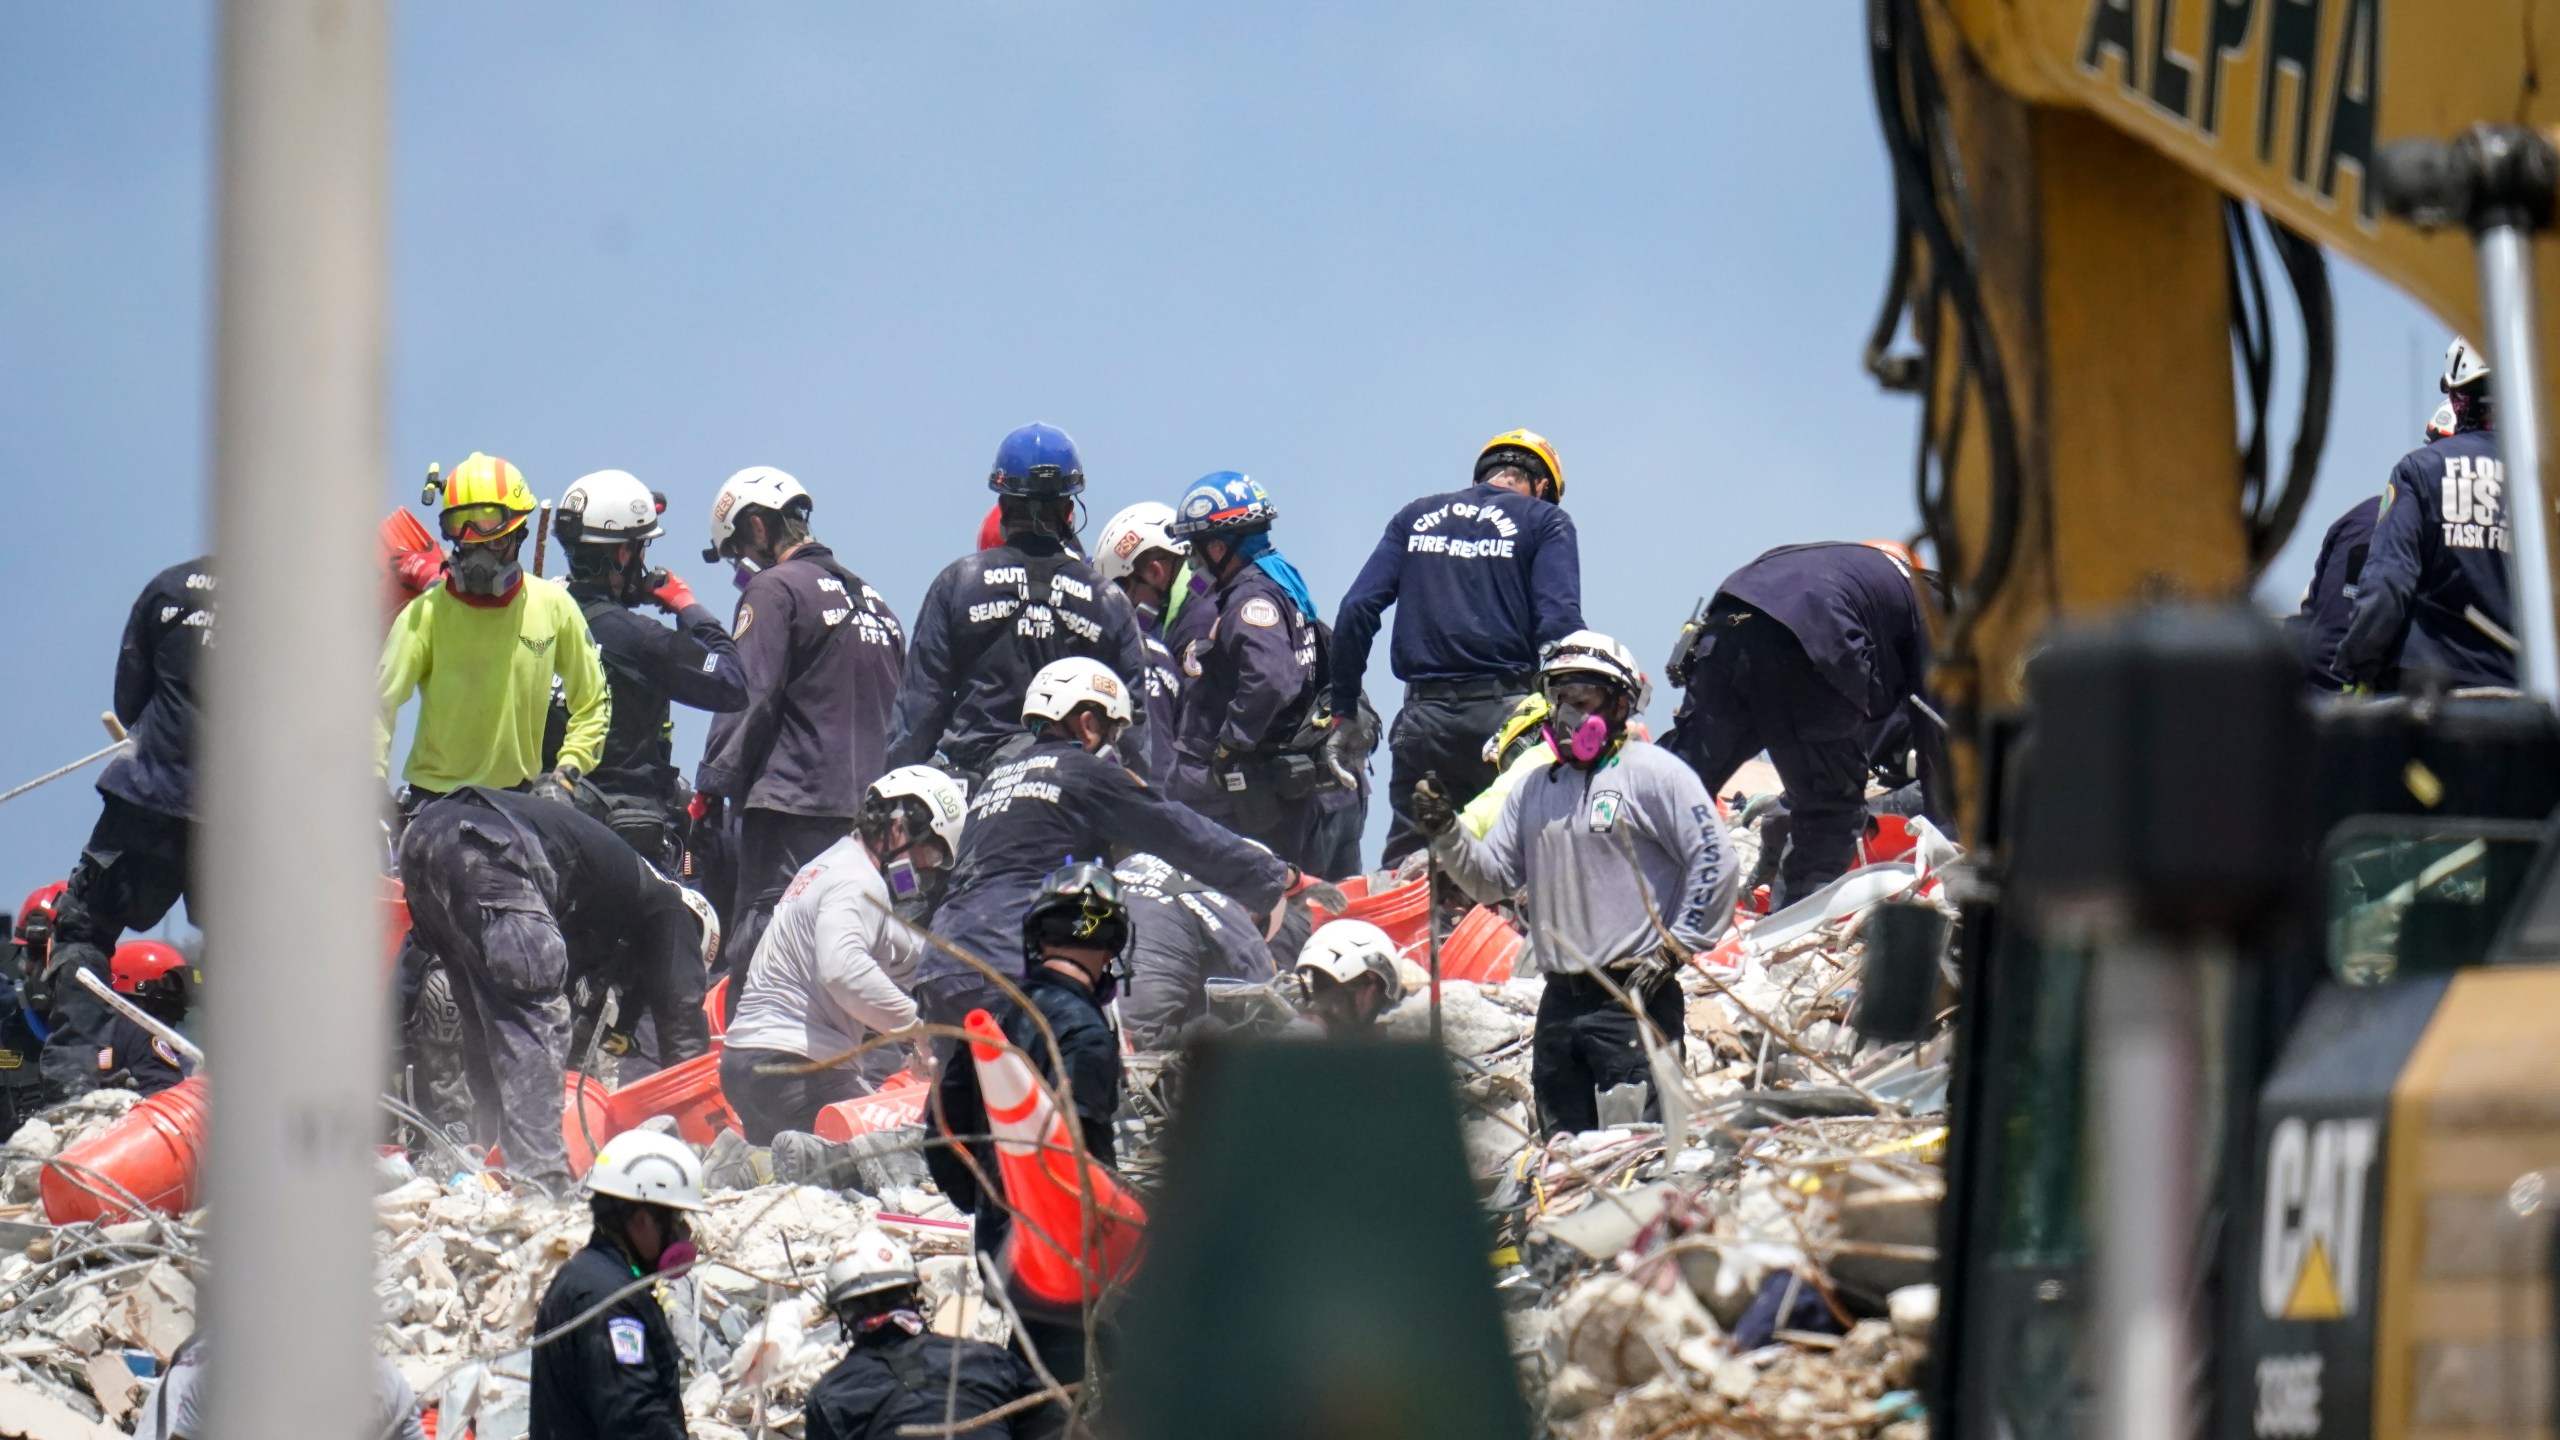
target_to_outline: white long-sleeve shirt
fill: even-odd
[[[1684,951],[1706,950],[1729,925],[1740,882],[1724,830],[1705,787],[1687,764],[1652,743],[1632,740],[1595,771],[1558,763],[1525,772],[1506,796],[1499,816],[1481,841],[1456,825],[1431,842],[1434,854],[1469,895],[1490,904],[1522,891],[1530,944],[1522,974],[1587,971],[1649,954],[1662,943],[1657,919]]]
[[[891,917],[892,898],[877,865],[857,835],[837,842],[801,870],[783,896],[759,942],[725,1043],[734,1048],[773,1050],[821,1060],[847,1051],[871,1034],[904,1028],[916,1022],[917,1008],[903,986],[912,981],[924,941]]]

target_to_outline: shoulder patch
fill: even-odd
[[[613,1354],[617,1363],[628,1366],[640,1365],[646,1360],[646,1343],[644,1325],[637,1317],[617,1316],[607,1320],[607,1329]]]
[[[1241,618],[1247,624],[1262,628],[1269,628],[1279,625],[1281,618],[1278,608],[1269,598],[1258,596],[1248,600],[1241,609]]]
[[[1199,640],[1195,639],[1186,643],[1180,659],[1180,668],[1187,677],[1200,678],[1203,672],[1199,656]]]
[[[733,640],[743,639],[755,618],[755,612],[751,603],[741,603],[732,635]]]
[[[179,1052],[164,1038],[153,1036],[150,1041],[150,1046],[154,1054],[165,1064],[174,1069],[185,1069],[183,1059]]]

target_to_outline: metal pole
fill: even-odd
[[[368,1431],[376,1363],[371,1148],[385,1043],[373,667],[381,632],[371,567],[384,462],[390,14],[386,0],[227,0],[223,10],[214,427],[215,536],[221,611],[205,709],[203,839],[196,849],[209,956],[207,1050],[222,1055],[203,1179],[213,1226],[201,1324],[212,1343],[209,1436],[230,1440],[286,1434],[348,1440]]]
[[[2102,1148],[2097,1330],[2102,1357],[2100,1412],[2107,1440],[2184,1440],[2193,1429],[2191,1295],[2198,1195],[2196,1127],[2200,1096],[2198,969],[2192,959],[2147,940],[2123,939],[2102,946],[2096,958],[2091,1030],[2096,1054],[2096,1136]]]
[[[2545,482],[2548,439],[2545,391],[2538,345],[2537,303],[2531,231],[2511,223],[2481,228],[2475,240],[2496,401],[2495,429],[2504,466],[2511,560],[2520,688],[2548,703],[2560,704],[2560,634],[2555,633],[2554,596],[2548,536],[2551,515]]]

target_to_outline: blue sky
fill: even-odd
[[[817,494],[816,529],[905,613],[974,532],[996,439],[1035,417],[1071,430],[1092,474],[1092,521],[1225,467],[1263,479],[1283,509],[1278,538],[1330,607],[1399,502],[1458,482],[1485,435],[1526,424],[1559,444],[1584,545],[1587,616],[1656,663],[1693,598],[1770,544],[1908,532],[1912,408],[1869,383],[1857,357],[1885,270],[1889,204],[1854,4],[1177,4],[703,5],[440,1],[401,7],[397,52],[394,418],[382,474],[347,479],[412,502],[423,466],[484,448],[516,459],[545,497],[591,468],[630,468],[673,499],[662,557],[725,605],[723,574],[695,560],[710,494],[736,467],[782,465]],[[0,708],[0,788],[96,747],[123,613],[147,576],[204,543],[213,8],[197,3],[0,6],[0,618],[15,658]],[[2438,323],[2356,271],[2340,271],[2340,398],[2321,490],[2263,595],[2290,600],[2328,517],[2378,485],[2431,406]],[[0,905],[67,868],[96,810],[87,783],[67,780],[0,809]]]

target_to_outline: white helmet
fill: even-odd
[[[2459,421],[2449,401],[2439,405],[2425,426],[2425,436],[2430,441],[2454,435],[2458,431]]]
[[[1402,997],[1402,979],[1397,965],[1398,951],[1392,939],[1374,923],[1355,919],[1335,919],[1317,928],[1305,943],[1295,969],[1301,972],[1314,971],[1343,984],[1355,983],[1363,974],[1374,974],[1382,980],[1386,999],[1392,1002]]]
[[[825,1277],[825,1303],[831,1311],[856,1297],[920,1284],[919,1268],[909,1247],[875,1226],[858,1233],[848,1254],[830,1264]]]
[[[1117,583],[1130,575],[1138,559],[1151,551],[1163,551],[1179,557],[1189,554],[1189,543],[1175,538],[1170,531],[1176,517],[1171,506],[1155,501],[1141,501],[1122,510],[1102,529],[1092,561],[1104,579]]]
[[[1587,628],[1572,633],[1550,644],[1543,653],[1539,676],[1540,693],[1548,693],[1553,682],[1568,675],[1587,675],[1621,687],[1640,710],[1650,685],[1630,650],[1615,639]]]
[[[953,857],[957,856],[967,814],[967,790],[963,783],[939,769],[921,764],[901,767],[885,773],[872,783],[867,794],[886,800],[912,798],[922,803],[929,815],[931,829]]]
[[[1022,713],[1025,724],[1035,726],[1040,722],[1062,722],[1084,705],[1098,705],[1110,720],[1125,727],[1132,720],[1133,712],[1126,685],[1105,665],[1088,657],[1072,657],[1052,662],[1035,674],[1027,689]]]
[[[692,1149],[679,1139],[651,1130],[634,1128],[610,1138],[596,1154],[587,1178],[591,1193],[687,1211],[704,1211],[702,1166]]]
[[[659,520],[661,505],[656,495],[629,472],[609,469],[586,474],[571,484],[557,504],[557,517],[563,538],[570,543],[607,545],[656,539],[663,533]]]
[[[721,559],[719,552],[734,532],[736,514],[748,507],[759,507],[782,512],[797,504],[804,515],[814,503],[805,488],[791,475],[771,466],[753,466],[736,472],[723,483],[712,505],[710,527],[711,544],[703,556],[707,562]]]
[[[705,895],[696,889],[670,881],[675,886],[680,900],[700,923],[702,960],[707,969],[718,960],[722,941],[721,923],[716,909]]]
[[[2467,339],[2457,336],[2450,342],[2446,355],[2444,372],[2440,380],[2440,390],[2449,393],[2486,378],[2491,374],[2491,367]]]

